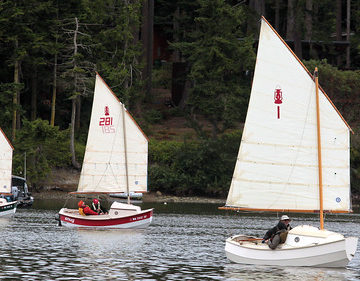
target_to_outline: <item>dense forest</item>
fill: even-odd
[[[3,109],[0,113],[0,126],[14,146],[13,174],[23,175],[25,154],[27,179],[32,187],[41,190],[51,170],[60,168],[80,170],[86,142],[95,76],[97,71],[128,109],[149,137],[149,189],[170,194],[189,195],[225,196],[231,180],[246,112],[255,62],[260,15],[264,15],[309,69],[319,68],[320,84],[355,132],[351,137],[351,166],[352,188],[355,193],[360,193],[360,138],[357,134],[360,126],[359,108],[360,100],[360,2],[356,0],[247,0],[173,0],[122,0],[2,0],[0,4],[0,104]],[[160,127],[170,120],[183,120],[187,130],[171,134],[167,127]],[[172,132],[178,128],[174,122]]]

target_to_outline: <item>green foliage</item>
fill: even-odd
[[[255,55],[252,37],[244,38],[244,25],[246,17],[243,7],[239,5],[234,7],[221,0],[210,1],[198,0],[200,7],[196,11],[195,19],[196,25],[185,42],[175,43],[171,45],[183,53],[189,65],[189,71],[188,78],[192,83],[187,102],[188,110],[193,127],[199,129],[196,119],[196,115],[203,115],[213,125],[213,136],[223,132],[235,122],[244,119],[250,87],[249,78],[244,75],[248,70],[252,70],[255,62]]]
[[[172,64],[168,63],[166,64],[162,64],[162,65],[158,67],[153,69],[152,76],[152,80],[153,88],[160,88],[171,89],[172,73]]]
[[[225,134],[220,138],[216,140],[206,140],[180,143],[172,141],[150,141],[149,170],[149,189],[153,191],[158,190],[168,194],[189,195],[225,196],[229,188],[238,150],[241,134],[240,130],[236,132]]]
[[[305,62],[305,64],[311,73],[314,71],[315,67],[318,67],[319,77],[319,83],[329,97],[350,125],[354,122],[359,122],[358,112],[354,108],[360,106],[360,96],[359,92],[360,86],[360,70],[352,71],[348,71],[340,70],[335,67],[328,64],[326,60],[319,61],[313,60]]]
[[[27,166],[27,177],[30,183],[31,184],[35,184],[48,176],[52,168],[68,166],[71,158],[69,150],[69,144],[68,131],[60,131],[58,127],[53,127],[49,125],[47,121],[38,119],[31,122],[23,119],[23,128],[17,132],[16,140],[13,144],[14,146],[13,169],[13,174],[23,174],[24,166],[24,157],[26,152]]]
[[[0,123],[2,128],[6,130],[6,129],[11,127],[11,122],[12,118],[13,110],[14,107],[12,102],[14,90],[15,92],[17,89],[21,89],[23,85],[17,85],[14,83],[3,83],[1,84],[0,85],[0,95],[1,97],[0,102],[0,106],[2,109],[0,112]],[[18,111],[21,108],[17,108]]]
[[[352,193],[354,193],[360,195],[360,137],[357,135],[352,135],[351,140],[351,144],[350,157],[351,161],[350,165],[351,169],[351,187]],[[357,128],[357,132],[360,129],[360,128]]]
[[[122,102],[130,109],[141,99],[141,88],[143,81],[141,81],[142,64],[139,60],[142,53],[141,45],[137,38],[138,34],[134,31],[140,27],[141,1],[121,1],[105,0],[89,1],[84,1],[88,7],[87,20],[97,24],[92,27],[93,33],[92,39],[94,44],[93,55],[96,60],[98,71],[108,84],[112,86],[112,90],[117,94]]]
[[[163,118],[161,111],[153,109],[149,109],[151,110],[147,110],[144,114],[144,117],[145,121],[151,124],[159,123]]]

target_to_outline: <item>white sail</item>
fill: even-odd
[[[0,193],[11,193],[11,185],[12,165],[13,148],[12,146],[2,130],[0,128]]]
[[[319,203],[316,104],[315,83],[307,70],[284,42],[266,21],[262,18],[256,65],[248,110],[240,147],[231,185],[226,204],[228,206],[248,209],[267,210],[294,210],[303,211],[319,210]],[[320,112],[323,184],[323,202],[324,210],[346,212],[350,210],[350,148],[349,127],[323,91],[320,90]]]
[[[133,118],[98,74],[96,79],[92,111],[87,143],[80,179],[77,192],[127,192],[127,179],[129,186],[129,191],[143,192],[147,190],[148,140]],[[125,116],[125,122],[123,122],[123,116]],[[122,115],[122,110],[126,111]]]

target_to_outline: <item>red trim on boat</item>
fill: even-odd
[[[98,220],[84,219],[77,218],[60,214],[60,220],[69,223],[76,225],[83,226],[112,226],[130,223],[144,220],[149,218],[152,217],[153,212],[151,209],[150,211],[143,213],[130,216],[126,217],[111,219]]]

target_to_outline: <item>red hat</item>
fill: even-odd
[[[83,201],[81,199],[78,203],[78,207],[80,208],[84,206],[85,205]]]
[[[93,198],[93,203],[96,204],[100,203],[99,202],[99,200],[95,198],[94,200]]]

